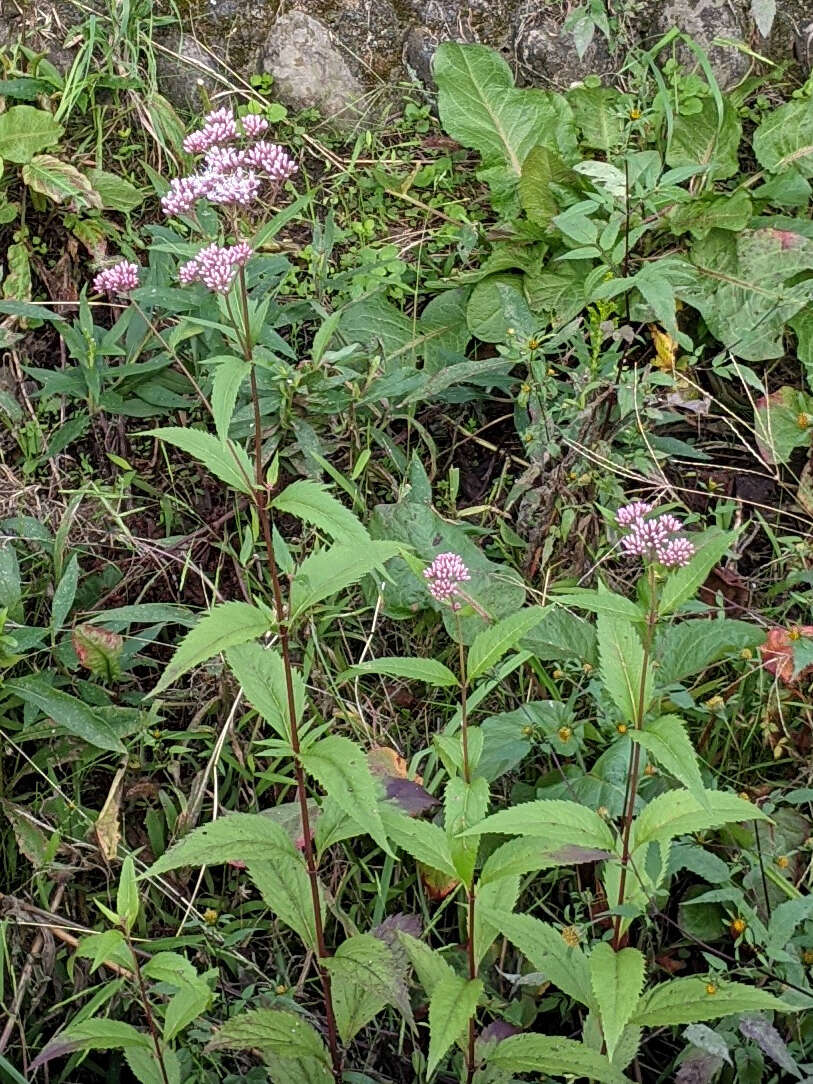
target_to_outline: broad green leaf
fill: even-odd
[[[490,276],[477,283],[470,294],[466,309],[467,328],[471,334],[482,341],[496,343],[504,343],[511,339],[518,341],[526,340],[533,334],[538,322],[529,309],[523,290],[523,280],[519,275],[503,273]]]
[[[215,476],[241,493],[251,494],[253,486],[253,468],[244,449],[231,440],[223,441],[213,435],[199,430],[176,427],[167,427],[143,432],[142,436],[151,436],[176,446],[198,460]]]
[[[636,603],[625,597],[606,590],[599,591],[588,589],[578,589],[570,588],[563,594],[554,594],[551,600],[558,604],[586,610],[609,617],[621,618],[634,622],[641,622],[645,621],[645,615],[641,608]]]
[[[600,613],[597,618],[597,629],[601,676],[603,683],[625,723],[641,724],[652,697],[652,682],[651,671],[645,663],[643,646],[639,635],[635,628],[628,620]]]
[[[790,940],[799,924],[813,917],[813,895],[808,895],[799,898],[788,900],[776,906],[772,911],[768,927],[768,951],[784,950],[788,947]]]
[[[386,561],[400,553],[403,548],[397,543],[382,541],[371,541],[364,543],[338,543],[312,554],[303,561],[293,578],[290,595],[292,617],[301,616],[317,603],[357,583],[366,575],[384,565]]]
[[[527,873],[560,866],[601,861],[610,857],[610,851],[576,846],[564,847],[557,845],[553,851],[542,842],[530,836],[523,836],[511,840],[494,850],[484,862],[477,885],[485,885],[507,876],[523,875]]]
[[[519,193],[521,204],[529,219],[538,226],[547,227],[560,209],[556,194],[550,185],[555,184],[578,189],[583,187],[584,181],[579,175],[567,167],[559,155],[554,151],[542,146],[534,146],[523,162],[519,186]]]
[[[75,552],[71,557],[54,592],[51,607],[51,626],[52,632],[56,632],[63,628],[73,605],[79,581],[80,570]]]
[[[737,654],[745,648],[756,649],[765,639],[765,632],[760,626],[744,621],[725,618],[686,620],[670,625],[660,631],[656,638],[655,652],[658,662],[656,677],[657,685],[664,688],[687,677],[698,675],[720,659]]]
[[[447,687],[459,685],[458,680],[452,671],[438,660],[407,657],[386,657],[366,661],[351,667],[342,674],[341,678],[370,674],[375,674],[421,681],[436,687]]]
[[[32,291],[29,252],[27,243],[20,242],[8,245],[5,253],[7,269],[2,285],[3,297],[17,300],[22,302],[31,298]],[[0,122],[4,115],[0,114]]]
[[[557,1077],[585,1077],[600,1084],[629,1084],[628,1078],[619,1070],[613,1067],[606,1057],[575,1040],[529,1033],[510,1036],[500,1041],[488,1055],[489,1068],[514,1073],[538,1073],[551,1074]]]
[[[813,102],[807,97],[779,106],[763,119],[753,134],[752,143],[754,154],[762,167],[774,175],[793,169],[805,177],[813,177]]]
[[[524,635],[540,623],[546,612],[543,607],[534,606],[520,610],[496,622],[478,634],[469,648],[467,658],[467,676],[470,684],[479,677],[494,666],[506,653],[517,645]]]
[[[62,1057],[77,1051],[139,1048],[152,1051],[152,1043],[148,1034],[137,1030],[131,1025],[124,1022],[99,1018],[90,1018],[70,1024],[47,1043],[45,1047],[29,1066],[29,1071],[34,1074],[37,1069],[55,1057]]]
[[[423,942],[400,930],[398,936],[399,943],[403,946],[420,983],[427,995],[431,997],[438,985],[442,982],[451,978],[456,977],[456,973],[444,959],[442,955]]]
[[[300,759],[305,770],[316,779],[338,806],[353,820],[364,828],[387,854],[393,855],[387,839],[387,834],[378,809],[379,788],[371,773],[367,759],[360,747],[346,737],[334,734],[321,739],[302,752]]]
[[[690,976],[661,983],[643,995],[632,1017],[632,1023],[646,1027],[660,1027],[696,1023],[728,1015],[757,1011],[770,1010],[785,1012],[795,1011],[793,1007],[761,989],[741,983],[726,981],[719,982],[699,976]]]
[[[612,851],[616,845],[612,831],[602,818],[592,810],[575,802],[557,799],[542,799],[534,801],[522,803],[491,815],[463,834],[469,835],[498,834],[532,836],[544,840],[554,853],[560,849],[566,853],[571,846],[584,847]]]
[[[255,639],[269,631],[271,624],[269,616],[257,607],[243,602],[233,601],[217,605],[190,630],[181,641],[159,681],[150,694],[154,696],[166,689],[187,671],[228,649]]]
[[[600,1016],[602,1029],[607,1048],[608,1057],[612,1060],[624,1030],[635,1010],[643,987],[645,963],[641,952],[634,948],[626,948],[616,951],[606,942],[600,942],[594,946],[589,959],[590,976],[593,992]]]
[[[706,791],[706,802],[702,805],[695,796],[685,789],[668,791],[653,798],[638,816],[633,825],[633,845],[635,849],[651,841],[667,841],[682,835],[704,831],[730,823],[757,819],[767,821],[771,819],[754,804],[731,793],[716,791]]]
[[[54,121],[53,117],[47,111],[24,105],[11,107],[0,115],[0,160],[21,164],[29,162],[36,153],[58,142],[63,132],[63,127]]]
[[[25,184],[34,191],[42,194],[57,203],[69,201],[75,209],[101,208],[102,204],[101,198],[94,190],[88,177],[69,163],[49,154],[40,154],[33,157],[22,169],[22,178]]]
[[[572,947],[565,943],[561,933],[551,925],[530,915],[495,911],[483,907],[486,916],[526,957],[535,971],[543,973],[549,981],[570,997],[591,1009],[596,1007],[592,990],[588,959],[578,946]]]
[[[388,838],[397,846],[422,863],[435,869],[452,878],[456,878],[457,874],[452,858],[449,840],[445,832],[438,826],[428,821],[409,818],[391,805],[382,805],[380,813]]]
[[[152,1043],[149,1048],[131,1046],[124,1050],[124,1056],[128,1067],[139,1084],[182,1084],[180,1066],[177,1055],[174,1050],[163,1042],[159,1042],[162,1054],[163,1072],[157,1060]]]
[[[83,701],[59,690],[50,688],[38,679],[35,674],[15,681],[7,681],[4,686],[5,692],[19,697],[27,703],[37,708],[66,731],[99,749],[121,753],[125,752],[125,747],[107,722]]]
[[[127,214],[143,203],[145,196],[145,191],[137,188],[132,184],[117,174],[94,168],[85,171],[92,187],[99,196],[103,209],[116,211]]]
[[[616,88],[603,86],[591,87],[578,85],[568,90],[566,98],[573,111],[575,121],[582,134],[582,145],[610,154],[622,144],[632,103],[629,95],[620,93]]]
[[[695,595],[700,586],[705,582],[711,569],[718,563],[733,543],[736,533],[711,530],[704,534],[690,563],[669,575],[661,590],[658,609],[660,617],[670,614]]]
[[[122,925],[126,930],[130,930],[138,917],[139,909],[139,898],[134,865],[132,856],[127,855],[122,864],[117,893],[116,912]]]
[[[312,1059],[329,1067],[329,1055],[323,1041],[313,1026],[298,1014],[286,1010],[260,1008],[239,1014],[226,1021],[215,1033],[207,1046],[209,1050],[229,1049],[240,1050],[256,1048],[264,1053],[268,1052],[284,1059],[304,1058]]]
[[[309,950],[316,952],[318,947],[313,909],[313,899],[310,879],[303,857],[292,846],[287,854],[281,847],[273,851],[269,850],[261,859],[247,860],[248,873],[266,903],[277,917],[296,932]],[[321,913],[324,913],[324,893],[321,883],[317,882]]]
[[[469,1021],[474,1014],[483,989],[482,979],[467,980],[457,975],[450,975],[441,980],[435,988],[430,998],[429,1009],[430,1040],[427,1067],[427,1076],[431,1077],[448,1050],[463,1034]]]
[[[684,722],[676,715],[665,715],[650,723],[642,730],[630,731],[630,738],[641,745],[671,774],[691,792],[701,805],[705,805],[708,796],[703,783],[696,753],[686,731]]]
[[[284,663],[278,650],[254,642],[235,645],[226,650],[226,658],[230,668],[240,684],[247,700],[279,736],[290,740],[290,720]],[[292,669],[292,677],[296,722],[300,722],[304,711],[306,691],[304,683],[298,670]]]
[[[227,814],[208,824],[195,828],[160,856],[143,876],[154,877],[183,866],[219,865],[237,859],[246,862],[261,862],[273,854],[300,857],[286,831],[269,816],[257,813],[234,812]]]
[[[438,106],[443,127],[450,136],[465,146],[478,150],[487,165],[502,162],[518,178],[526,155],[535,144],[545,144],[565,154],[575,151],[575,130],[570,109],[562,97],[537,90],[519,90],[515,88],[512,72],[505,60],[496,52],[484,46],[444,42],[435,51],[433,72],[438,88]]]
[[[763,460],[772,465],[789,463],[796,448],[809,447],[811,442],[810,430],[807,425],[808,412],[813,408],[813,399],[798,389],[784,384],[770,394],[758,399],[754,413],[754,431],[757,448]],[[799,496],[804,492],[800,487]],[[800,419],[805,423],[801,426]]]
[[[231,357],[220,362],[216,367],[212,386],[211,403],[213,417],[218,438],[225,444],[228,438],[228,433],[240,387],[250,370],[250,366],[243,358]]]
[[[358,542],[364,546],[369,545],[369,535],[354,513],[347,508],[320,483],[307,479],[300,479],[287,486],[272,502],[272,506],[276,511],[293,515],[327,532],[335,541],[350,544]]]
[[[346,1045],[386,1005],[394,999],[395,965],[392,951],[383,941],[370,934],[357,934],[343,942],[332,956],[323,962],[331,975],[334,1009],[340,1038]]]
[[[144,975],[157,981],[167,983],[176,987],[176,992],[167,1003],[164,1017],[163,1034],[165,1041],[170,1041],[209,1007],[213,998],[213,993],[205,979],[197,974],[193,966],[180,954],[172,952],[159,952],[141,969]]]
[[[702,108],[698,113],[677,116],[665,161],[671,167],[699,164],[708,167],[706,175],[710,181],[725,179],[734,175],[739,170],[738,149],[742,133],[742,126],[736,110],[727,99],[724,103],[722,124],[719,117],[716,104],[711,96],[703,100]]]
[[[496,913],[512,913],[517,903],[520,889],[520,876],[516,874],[502,877],[485,884],[478,882],[476,888],[476,901],[474,919],[474,951],[475,961],[478,967],[498,937],[502,936],[502,929],[490,920],[489,915]]]
[[[489,794],[488,784],[485,779],[478,777],[468,783],[461,777],[452,777],[447,782],[444,799],[444,816],[446,833],[450,838],[450,850],[457,875],[466,886],[471,886],[479,845],[479,837],[465,836],[461,834],[468,828],[481,822],[485,815],[488,806]]]

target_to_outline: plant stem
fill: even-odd
[[[290,646],[290,637],[279,573],[274,550],[271,518],[268,505],[268,492],[263,475],[261,416],[248,319],[247,296],[244,272],[240,270],[240,289],[244,326],[244,351],[246,360],[250,365],[250,381],[254,418],[254,460],[256,485],[254,500],[265,544],[268,571],[271,584],[285,678],[287,706],[291,746],[293,752],[296,788],[301,820],[304,856],[310,884],[316,942],[317,963],[324,999],[329,1048],[334,1078],[340,1084],[342,1076],[342,1065],[333,1004],[331,978],[322,961],[329,956],[325,943],[317,867],[309,816],[305,776],[301,761]]]
[[[160,1069],[163,1084],[169,1084],[169,1082],[158,1035],[148,998],[136,951],[132,943],[129,931],[124,930],[124,936],[133,961],[133,969],[136,976],[140,992],[140,996],[145,1015],[155,1052],[156,1059]]]
[[[459,615],[456,613],[456,622],[461,689],[461,738],[463,779],[468,786],[471,782],[471,771],[468,748],[467,686],[465,652]],[[477,978],[477,967],[474,938],[475,920],[475,894],[472,885],[467,887],[467,946],[468,975],[470,982]],[[476,1068],[475,1059],[475,1019],[473,1014],[468,1023],[467,1062],[466,1084],[472,1084]]]
[[[617,906],[620,910],[624,903],[628,868],[630,861],[630,839],[638,788],[640,765],[640,745],[633,741],[630,756],[623,819],[623,835],[621,868]],[[650,564],[647,571],[650,602],[646,620],[646,627],[644,635],[642,664],[635,718],[635,730],[641,730],[647,705],[645,701],[648,670],[658,616],[656,580],[654,567]],[[622,916],[619,912],[615,917],[612,946],[615,951],[620,950],[622,935]]]

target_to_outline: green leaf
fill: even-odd
[[[811,446],[811,432],[806,423],[808,413],[813,405],[812,398],[798,389],[784,384],[769,395],[761,397],[757,402],[754,414],[754,430],[757,447],[764,461],[772,465],[788,463],[797,448]],[[800,416],[805,424],[799,425]]]
[[[589,961],[590,975],[593,992],[600,1016],[603,1035],[606,1043],[608,1058],[612,1060],[624,1029],[635,1011],[643,987],[645,963],[641,952],[634,948],[626,948],[616,951],[606,942],[599,942],[592,950]]]
[[[191,963],[178,953],[172,952],[158,952],[142,969],[142,973],[155,981],[169,984],[175,987],[177,992],[172,996],[166,1006],[163,1027],[163,1036],[166,1041],[170,1041],[209,1007],[213,998],[212,991],[205,979],[198,975]]]
[[[638,848],[652,841],[664,842],[682,835],[699,832],[718,827],[728,823],[752,820],[771,820],[756,805],[731,793],[716,791],[706,791],[706,804],[701,804],[695,796],[685,789],[667,791],[653,798],[638,816],[633,824],[633,847]]]
[[[551,599],[557,604],[586,610],[609,617],[619,618],[634,622],[641,622],[645,621],[645,615],[641,608],[636,603],[625,597],[603,589],[599,591],[587,589],[576,589],[570,588],[563,594],[554,594]]]
[[[95,676],[107,681],[114,681],[121,675],[121,659],[124,643],[122,636],[93,624],[85,623],[74,627],[71,636],[72,645],[81,665],[85,667]]]
[[[518,914],[494,910],[482,907],[486,916],[525,956],[535,970],[543,973],[548,980],[568,996],[590,1008],[596,1007],[591,984],[588,959],[580,948],[567,945],[560,932],[551,925],[526,914]]]
[[[62,1057],[77,1051],[139,1048],[152,1051],[152,1044],[148,1034],[138,1031],[131,1025],[124,1022],[98,1018],[92,1018],[71,1023],[50,1041],[29,1066],[29,1072],[33,1074],[40,1067],[55,1057]]]
[[[519,275],[500,273],[488,277],[477,283],[470,294],[466,309],[466,319],[469,333],[484,342],[504,343],[510,340],[525,341],[533,334],[538,322],[529,309],[523,290],[523,280]]]
[[[342,674],[339,680],[359,675],[376,674],[421,681],[436,687],[458,686],[458,680],[452,671],[438,660],[407,657],[384,657],[384,658],[369,660],[351,667]]]
[[[253,484],[253,470],[247,454],[244,449],[230,440],[223,441],[212,435],[198,430],[178,427],[167,427],[143,432],[141,436],[151,436],[176,446],[198,460],[215,476],[238,491],[247,495],[251,493]]]
[[[386,561],[401,552],[402,547],[397,543],[382,541],[371,541],[363,544],[336,543],[311,555],[302,562],[293,579],[290,592],[292,617],[301,616],[317,603],[360,581],[365,575],[383,566]]]
[[[479,846],[479,838],[462,835],[466,829],[479,823],[483,820],[488,806],[489,796],[488,784],[484,778],[475,778],[469,784],[462,777],[452,777],[447,782],[444,799],[445,828],[450,840],[452,860],[458,877],[467,887],[471,885]]]
[[[467,980],[455,974],[443,978],[436,986],[430,998],[429,1011],[430,1040],[427,1067],[427,1076],[431,1077],[448,1050],[463,1034],[469,1021],[475,1013],[479,999],[483,991],[483,981],[478,979]]]
[[[539,1072],[557,1076],[586,1077],[601,1084],[629,1084],[628,1078],[619,1070],[613,1067],[606,1057],[575,1040],[536,1034],[512,1035],[500,1041],[488,1055],[488,1068],[514,1073]]]
[[[630,1022],[643,1027],[660,1027],[694,1023],[729,1015],[755,1011],[769,1010],[792,1012],[794,1008],[765,991],[746,984],[728,981],[712,982],[701,976],[691,976],[662,983],[643,995]]]
[[[239,1014],[228,1020],[217,1030],[207,1046],[207,1050],[231,1049],[240,1050],[256,1048],[284,1059],[311,1059],[326,1066],[330,1065],[329,1056],[323,1041],[313,1026],[296,1013],[282,1010],[261,1008]]]
[[[400,943],[403,946],[424,990],[430,997],[440,983],[455,976],[455,972],[439,953],[423,942],[400,930],[397,935]]]
[[[96,748],[121,753],[126,751],[124,746],[108,723],[82,701],[61,691],[47,687],[35,674],[15,681],[5,682],[4,691],[20,698],[40,710],[62,728]]]
[[[767,949],[769,953],[779,950],[784,950],[788,947],[790,940],[799,924],[813,917],[813,894],[782,902],[772,910],[768,927],[768,942]]]
[[[63,132],[63,127],[54,121],[53,117],[47,111],[24,105],[12,107],[0,115],[0,160],[23,164],[29,162],[36,153],[58,142]]]
[[[435,824],[422,820],[412,819],[391,806],[382,804],[380,814],[388,837],[393,843],[424,864],[433,868],[456,880],[457,874],[452,858],[449,840],[445,832]]]
[[[677,115],[665,162],[672,168],[697,164],[709,167],[706,174],[709,180],[722,180],[734,175],[739,170],[738,149],[742,133],[742,127],[736,109],[725,99],[721,124],[715,101],[709,97],[704,100],[700,112],[689,115]]]
[[[249,875],[265,902],[277,917],[296,932],[308,949],[314,952],[318,951],[310,878],[303,857],[292,847],[287,853],[281,848],[273,852],[269,852],[260,860],[247,861]],[[324,913],[324,890],[318,881],[320,913]]]
[[[327,958],[323,963],[331,975],[334,1007],[340,1039],[346,1044],[394,998],[395,964],[392,952],[384,942],[370,934],[357,934],[343,942],[332,957]]]
[[[163,1072],[157,1060],[154,1048],[146,1049],[142,1047],[129,1047],[123,1052],[128,1067],[139,1084],[182,1084],[180,1065],[175,1051],[159,1040],[159,1045],[162,1054]]]
[[[745,648],[754,649],[765,641],[765,632],[758,625],[745,621],[724,618],[687,620],[672,624],[659,631],[656,640],[656,655],[658,662],[656,674],[657,685],[664,688],[687,677],[701,674],[705,669],[721,659],[739,653]]]
[[[142,204],[145,198],[145,192],[118,175],[101,169],[94,168],[85,171],[92,187],[101,199],[101,204],[104,209],[121,212],[127,214]]]
[[[128,931],[132,928],[138,916],[139,910],[139,898],[134,863],[132,858],[129,854],[123,861],[118,884],[116,909],[121,925]]]
[[[753,152],[761,166],[774,175],[793,169],[804,177],[813,177],[813,103],[808,97],[795,101],[791,101],[775,109],[762,120],[752,136]]]
[[[227,649],[226,658],[229,666],[242,688],[245,697],[279,736],[290,740],[290,723],[284,663],[278,650],[254,642],[235,645]],[[298,670],[292,669],[292,678],[296,718],[297,724],[303,716],[306,692],[304,683]]]
[[[70,559],[54,592],[51,608],[51,630],[56,632],[63,628],[74,602],[79,580],[80,571],[76,554],[72,554]]]
[[[337,542],[369,546],[369,535],[354,513],[349,510],[320,483],[307,479],[301,479],[286,487],[272,502],[272,507],[277,511],[295,516],[327,532]]]
[[[102,202],[97,192],[95,192],[88,178],[71,164],[48,154],[41,154],[33,157],[22,169],[22,181],[31,189],[44,195],[56,203],[64,203],[69,200],[73,209],[101,208]]]
[[[579,189],[584,185],[583,179],[566,165],[556,152],[543,146],[534,146],[524,160],[519,185],[519,195],[522,206],[531,222],[546,229],[560,209],[556,194],[552,189],[552,184]]]
[[[488,857],[482,867],[478,884],[485,885],[507,876],[521,875],[559,866],[601,861],[610,857],[610,851],[575,846],[557,847],[554,853],[540,841],[532,837],[524,836],[513,839],[497,848]]]
[[[685,724],[678,716],[669,714],[647,724],[644,730],[630,731],[630,737],[648,750],[657,761],[693,794],[700,804],[705,806],[707,792],[704,787],[696,754],[685,728]]]
[[[300,758],[304,769],[315,778],[346,815],[364,828],[387,854],[392,855],[385,828],[378,809],[379,791],[363,751],[351,739],[338,735],[331,735],[320,740],[303,751]]]
[[[693,597],[707,578],[709,573],[729,549],[736,536],[736,532],[724,532],[713,529],[704,533],[689,564],[670,574],[661,589],[658,608],[659,616],[665,616],[675,611],[686,601]]]
[[[651,672],[645,663],[643,647],[638,631],[627,620],[600,613],[597,619],[597,632],[602,682],[625,722],[640,724],[652,698],[652,679]]]
[[[575,802],[557,799],[542,799],[522,803],[491,815],[463,834],[482,835],[487,833],[530,836],[545,840],[554,852],[560,849],[565,851],[571,846],[594,848],[612,851],[615,845],[613,833],[605,821],[592,810]]]
[[[504,163],[513,175],[519,177],[524,160],[534,144],[545,144],[565,154],[575,152],[576,138],[571,111],[562,97],[535,90],[516,90],[509,65],[498,53],[484,46],[443,42],[434,53],[433,72],[438,89],[438,106],[442,124],[447,133],[464,146],[478,150],[487,164]]]
[[[546,612],[543,607],[534,606],[522,609],[496,622],[482,631],[476,636],[469,649],[467,659],[467,682],[472,683],[485,672],[489,670],[510,650],[516,646],[526,633],[540,623]]]
[[[149,695],[154,696],[166,689],[187,671],[227,649],[254,639],[269,631],[271,623],[268,615],[257,607],[243,602],[233,601],[217,605],[206,615],[184,636],[159,681]]]
[[[3,282],[3,297],[17,300],[21,303],[31,297],[31,272],[28,245],[22,242],[9,245],[6,251],[7,272]]]
[[[237,397],[241,384],[250,371],[250,366],[243,358],[231,357],[220,362],[216,367],[212,386],[211,405],[218,439],[225,445],[227,439]]]
[[[629,96],[621,93],[615,88],[602,86],[592,87],[578,85],[568,90],[566,97],[573,111],[575,121],[582,134],[582,145],[602,151],[606,154],[610,154],[622,145],[632,101]]]

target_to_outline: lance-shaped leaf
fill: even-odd
[[[199,430],[176,427],[167,427],[144,432],[140,435],[155,437],[178,447],[201,462],[212,474],[241,493],[250,494],[252,489],[254,474],[252,466],[247,454],[241,446],[230,440],[221,440],[213,435]]]
[[[225,653],[230,668],[239,682],[246,698],[278,735],[290,738],[290,717],[284,664],[281,655],[274,649],[252,642],[230,647]],[[297,724],[301,721],[305,704],[305,686],[299,671],[292,668],[291,676],[293,691],[294,708]]]
[[[695,751],[686,731],[683,721],[677,715],[665,715],[646,725],[645,729],[630,732],[630,737],[652,754],[656,761],[676,778],[679,782],[683,783],[698,801],[705,807],[708,793],[705,789]]]
[[[483,630],[476,636],[469,649],[467,659],[467,676],[470,684],[492,667],[510,650],[516,646],[526,633],[541,622],[546,612],[543,607],[527,607],[509,615]]]
[[[482,979],[467,980],[455,974],[451,974],[442,979],[436,986],[430,998],[429,1013],[430,1041],[426,1076],[431,1077],[441,1060],[453,1044],[460,1038],[474,1013],[483,990]]]
[[[608,1057],[612,1060],[624,1030],[637,1006],[644,980],[644,957],[638,949],[627,948],[616,951],[606,942],[599,942],[592,950],[589,961],[591,984],[600,1015],[602,1030],[607,1049]]]
[[[272,502],[272,506],[276,511],[293,515],[327,532],[336,541],[350,544],[358,542],[364,545],[370,543],[369,534],[353,512],[347,508],[322,484],[309,479],[300,479],[287,486]]]
[[[625,722],[630,723],[641,722],[652,695],[652,680],[650,671],[645,666],[643,646],[639,635],[634,626],[626,619],[599,613],[597,620],[597,630],[602,682]]]
[[[301,615],[317,603],[360,581],[365,575],[383,566],[385,562],[401,552],[402,548],[398,543],[383,541],[372,541],[363,543],[338,543],[312,554],[304,560],[296,572],[291,585],[291,613],[293,618]]]
[[[488,1055],[488,1064],[490,1068],[513,1073],[542,1073],[559,1077],[585,1077],[600,1084],[629,1084],[628,1078],[619,1070],[613,1067],[607,1058],[580,1042],[565,1038],[533,1034],[523,1034],[509,1037],[500,1041]]]
[[[29,1066],[29,1071],[34,1074],[39,1067],[56,1057],[62,1057],[77,1051],[90,1050],[101,1050],[137,1048],[151,1051],[152,1045],[149,1034],[137,1030],[131,1025],[124,1022],[98,1018],[92,1018],[72,1023],[50,1041]]]
[[[556,799],[543,799],[525,803],[498,812],[486,818],[478,824],[466,830],[465,835],[482,835],[488,833],[531,836],[544,840],[551,850],[574,846],[613,851],[615,843],[612,831],[600,816],[592,810],[575,802]]]
[[[632,1024],[647,1027],[660,1027],[694,1023],[738,1013],[767,1010],[786,1012],[798,1011],[793,1007],[763,990],[743,983],[710,981],[701,976],[691,976],[662,983],[643,995],[631,1019]]]
[[[652,841],[664,842],[685,834],[699,832],[718,827],[728,823],[750,820],[771,820],[768,816],[752,803],[731,793],[716,791],[706,791],[706,802],[702,803],[687,790],[672,790],[658,796],[651,800],[633,823],[632,844],[634,849]]]

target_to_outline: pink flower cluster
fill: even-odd
[[[452,552],[448,552],[437,555],[429,566],[423,571],[426,579],[429,592],[438,602],[450,604],[453,610],[460,610],[461,604],[455,599],[460,593],[460,584],[471,579],[470,572],[460,556]]]
[[[229,247],[222,247],[213,243],[200,250],[196,256],[182,264],[179,270],[179,280],[183,286],[199,281],[212,291],[223,294],[227,294],[240,268],[244,266],[252,255],[251,246],[245,241]]]
[[[231,145],[243,135],[249,140],[255,140],[269,129],[267,119],[253,113],[242,118],[242,134],[230,109],[221,108],[206,116],[203,128],[189,134],[182,145],[189,154],[204,155],[202,169],[196,174],[171,180],[169,192],[161,199],[162,208],[167,215],[183,214],[193,209],[196,201],[203,198],[220,205],[249,206],[258,196],[264,178],[280,184],[297,172],[297,165],[281,146],[260,139],[243,148]]]
[[[139,285],[140,268],[138,264],[123,260],[116,264],[99,272],[93,280],[93,290],[98,293],[105,293],[110,296],[117,295],[124,295],[128,293]]]
[[[695,552],[695,545],[685,537],[676,537],[683,528],[682,522],[669,513],[649,519],[645,518],[653,511],[653,505],[639,501],[624,506],[617,511],[616,520],[619,526],[628,528],[628,533],[621,538],[621,547],[628,556],[639,557],[651,561],[656,561],[666,568],[682,567],[688,564]]]

